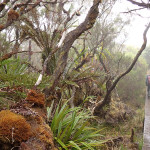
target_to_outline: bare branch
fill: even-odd
[[[35,71],[39,73],[41,73],[43,71],[36,68],[36,67],[27,62],[21,62],[21,64],[25,64],[30,68],[31,68]]]
[[[135,0],[126,0],[128,1],[135,5],[140,6],[138,7],[150,8],[150,3],[146,3],[142,2],[142,3],[134,1]]]
[[[121,12],[124,13],[130,13],[134,11],[145,9],[146,8],[139,8],[137,9],[133,9],[126,12]]]

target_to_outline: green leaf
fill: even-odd
[[[78,131],[77,129],[77,131],[74,135],[73,140],[77,140],[75,139],[80,135],[87,124],[89,122],[85,122],[80,128]]]
[[[57,138],[58,137],[59,137],[62,131],[62,121],[60,121],[58,128]]]
[[[87,146],[88,150],[93,150],[95,149],[91,147],[89,143],[83,142],[80,143],[83,144],[86,148]]]
[[[62,133],[60,137],[60,140],[62,140],[66,138],[65,136],[66,136],[69,129],[71,125],[71,121],[67,126],[68,127],[64,128]]]
[[[57,107],[56,112],[52,121],[53,125],[53,128],[51,128],[53,132],[58,144],[64,149],[77,149],[75,150],[86,149],[93,150],[94,148],[95,147],[100,145],[101,143],[102,145],[102,141],[98,143],[97,141],[95,142],[91,142],[95,137],[99,137],[102,136],[98,133],[103,129],[97,130],[97,129],[90,126],[88,128],[87,124],[90,125],[87,119],[92,118],[91,114],[90,112],[79,107],[71,108],[68,107],[67,102],[60,108],[60,103]]]
[[[69,150],[63,142],[59,139],[55,137],[55,139],[65,150]]]
[[[75,82],[67,80],[64,81],[64,82],[69,85],[72,85],[78,88],[79,88],[78,84],[75,83]]]
[[[78,150],[83,150],[73,141],[69,141],[69,142],[72,146],[73,147],[77,149]]]
[[[70,138],[71,134],[73,130],[74,123],[76,115],[76,114],[75,110],[72,114],[72,118],[71,122],[70,127],[65,137],[64,142],[67,142]]]

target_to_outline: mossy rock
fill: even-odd
[[[16,114],[8,110],[2,110],[0,113],[0,141],[6,143],[13,143],[25,141],[29,139],[32,135],[31,131],[31,127],[30,125],[23,116]]]

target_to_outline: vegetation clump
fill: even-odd
[[[1,141],[5,143],[9,143],[20,142],[28,140],[31,136],[32,135],[31,131],[31,127],[29,123],[27,123],[27,122],[23,116],[16,114],[8,110],[2,110],[0,113],[0,141]]]
[[[27,96],[26,100],[30,103],[34,103],[34,105],[42,107],[44,107],[45,103],[45,98],[44,94],[40,93],[36,93],[38,92],[34,90],[30,90]]]
[[[110,105],[110,107],[109,107],[105,116],[105,121],[108,123],[112,124],[116,124],[122,122],[126,120],[128,120],[135,115],[134,109],[133,111],[129,106],[122,102],[120,100],[116,101],[112,99]]]

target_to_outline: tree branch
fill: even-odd
[[[36,68],[36,67],[27,62],[21,62],[21,64],[25,64],[30,68],[31,68],[36,72],[41,73],[43,71]]]
[[[19,52],[18,51],[11,52],[4,55],[0,58],[0,62],[1,62],[12,57],[14,55],[18,53],[25,53],[30,51],[19,51]],[[34,53],[34,52],[31,51],[31,53]],[[35,52],[35,53],[39,53],[39,52]],[[41,51],[40,52],[41,52]]]
[[[137,9],[133,9],[126,12],[121,12],[124,13],[130,13],[134,11],[145,9],[146,8],[139,8]]]
[[[150,8],[150,3],[146,3],[142,2],[142,3],[134,1],[135,0],[126,0],[128,1],[135,5],[140,6],[138,7]]]
[[[37,0],[37,2],[36,2],[31,6],[25,10],[21,11],[19,15],[18,13],[19,12],[15,12],[18,14],[18,16],[22,16],[22,15],[27,13],[37,6],[43,1],[41,0]],[[16,18],[11,20],[7,20],[6,24],[2,25],[4,26],[0,28],[0,32],[1,31],[5,29],[10,26],[13,22],[19,20],[19,17]],[[32,0],[28,0],[25,4],[21,4],[25,6],[24,7],[25,9],[28,5],[28,3]],[[19,8],[19,3],[16,7],[18,6]],[[13,10],[15,11],[14,8]],[[15,0],[14,2],[16,2]],[[10,8],[9,10],[11,10]]]

